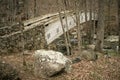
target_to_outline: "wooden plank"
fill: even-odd
[[[52,13],[54,14],[49,14],[38,17],[33,18],[22,22],[24,26],[26,26],[34,23],[40,21],[47,19],[49,19],[53,17],[57,17],[58,15],[58,13]],[[73,11],[66,11],[67,14]],[[62,14],[64,13],[62,12],[61,12]]]
[[[30,24],[32,24],[36,22],[40,21],[51,18],[52,17],[54,17],[58,15],[57,13],[55,14],[51,14],[45,15],[41,17],[42,16],[31,19],[28,20],[23,22],[23,25],[26,26]]]
[[[34,28],[44,24],[50,24],[48,23],[56,20],[56,18],[48,20],[42,20],[44,21],[37,22],[28,26],[25,26],[23,32],[27,31]],[[17,34],[21,33],[21,31],[16,31],[18,32],[14,32],[12,33],[7,35],[1,36],[0,37],[3,38],[9,37],[14,35]]]
[[[9,26],[1,27],[0,29],[11,28],[11,27],[19,25],[19,23],[15,23]]]
[[[50,17],[49,19],[43,19],[44,20],[36,19],[40,17],[38,17],[35,19],[35,21],[34,21],[34,19],[27,20],[26,22],[23,22],[23,25],[26,25],[24,28],[24,30],[23,30],[24,33],[25,31],[35,28],[36,27],[41,25],[43,25],[43,24],[46,25],[47,24],[53,23],[55,21],[59,19],[59,16],[54,16],[54,17],[53,16],[51,17],[51,16],[49,16]],[[0,36],[1,38],[6,38],[6,37],[9,37],[22,32],[21,31],[13,32],[14,33],[8,34],[8,35]],[[70,11],[67,11],[68,14],[71,14]],[[27,25],[28,23],[30,23],[30,25]],[[56,14],[53,14],[53,15],[56,15]],[[42,18],[45,18],[46,16]],[[30,22],[27,22],[30,21]],[[32,22],[34,22],[32,23]],[[63,16],[63,15],[62,16]],[[48,17],[48,16],[47,16]],[[39,21],[40,20],[40,21]],[[36,21],[36,22],[35,21]]]

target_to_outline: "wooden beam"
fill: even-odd
[[[24,26],[26,26],[30,24],[32,24],[36,22],[42,21],[43,20],[50,19],[54,17],[58,17],[59,15],[59,13],[55,13],[53,14],[49,14],[38,17],[33,18],[22,22]],[[66,11],[67,14],[71,13],[73,11]],[[63,14],[65,12],[61,12],[63,16]]]

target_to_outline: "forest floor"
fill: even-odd
[[[25,56],[26,64],[26,66],[23,66],[23,56],[19,54],[13,54],[15,55],[1,56],[0,56],[2,60],[3,60],[7,63],[8,63],[18,70],[19,71],[19,75],[22,80],[120,80],[120,57],[118,56],[112,56],[109,58],[104,57],[104,56],[99,58],[95,61],[89,61],[83,60],[77,63],[73,64],[72,65],[72,71],[70,73],[66,73],[64,72],[60,74],[53,77],[44,79],[39,77],[40,78],[36,77],[35,78],[34,71],[33,62],[33,58],[32,54],[28,55]],[[75,56],[70,56],[73,57]]]

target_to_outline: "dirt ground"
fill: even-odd
[[[34,61],[32,54],[26,55],[25,54],[26,66],[23,66],[23,56],[20,54],[14,54],[12,55],[4,56],[0,56],[0,58],[11,65],[19,71],[19,75],[22,80],[120,80],[120,57],[113,56],[110,58],[100,57],[98,60],[94,61],[84,61],[86,60],[81,61],[78,63],[72,64],[72,71],[69,73],[64,72],[53,77],[49,78],[47,78],[35,77],[34,72],[33,59]],[[75,56],[70,56],[73,57]]]

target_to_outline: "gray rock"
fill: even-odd
[[[93,44],[89,45],[87,45],[87,48],[93,50],[95,49],[95,45]]]
[[[92,50],[83,50],[80,56],[83,61],[83,59],[87,60],[91,60],[89,61],[93,60],[93,61],[97,59],[98,57],[96,53],[97,52],[95,52]]]
[[[10,65],[11,64],[5,63],[5,62],[0,60],[0,80],[21,80],[19,76],[19,72]]]
[[[112,42],[118,42],[119,40],[119,36],[113,35],[109,36],[105,39],[105,41]]]
[[[76,58],[72,60],[73,65],[75,63],[77,63],[81,61],[80,57],[76,57]]]
[[[71,61],[71,60],[65,57],[62,53],[50,50],[46,51],[47,50],[37,50],[36,52],[35,50],[34,58],[35,60],[34,61],[35,75],[38,76],[50,77],[53,76],[59,72],[62,72],[60,71],[64,70],[68,72],[70,71],[72,62]]]

